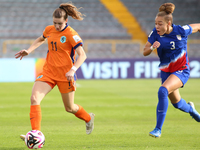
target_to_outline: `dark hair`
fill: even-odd
[[[66,3],[64,3],[60,4],[60,7],[56,9],[53,13],[53,17],[57,18],[61,18],[64,17],[65,21],[68,17],[69,16],[70,16],[75,19],[79,20],[83,20],[83,16],[85,16],[80,12],[79,11],[80,8],[78,8],[75,6],[70,2]]]
[[[159,9],[159,11],[157,15],[158,16],[164,17],[165,21],[167,22],[171,21],[171,24],[173,22],[173,18],[172,13],[174,12],[175,6],[173,3],[165,3],[161,5]]]

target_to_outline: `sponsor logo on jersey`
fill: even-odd
[[[65,43],[66,41],[66,37],[64,36],[63,35],[60,39],[61,44],[62,43]]]
[[[178,40],[179,40],[183,39],[181,37],[181,35],[176,35]]]
[[[76,43],[80,41],[81,41],[81,39],[78,35],[74,35],[73,38],[74,39]]]

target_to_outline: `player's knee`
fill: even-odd
[[[165,96],[168,96],[168,91],[165,87],[161,86],[158,91],[158,96],[163,96],[161,97]]]
[[[40,103],[38,99],[37,99],[35,95],[32,95],[30,99],[31,101],[31,105],[39,105]]]

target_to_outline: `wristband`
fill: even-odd
[[[151,51],[152,49],[152,51],[156,49],[157,48],[153,48],[153,44],[150,48]]]
[[[77,69],[74,65],[71,69],[75,71],[75,73]]]

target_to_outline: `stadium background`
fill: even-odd
[[[174,24],[178,24],[182,25],[200,22],[200,9],[200,0],[113,0],[71,0],[78,8],[83,7],[79,10],[86,15],[84,21],[78,21],[69,17],[68,24],[78,32],[84,42],[84,49],[86,52],[88,59],[77,72],[78,78],[89,79],[93,78],[98,79],[139,78],[159,78],[159,70],[157,69],[158,59],[155,53],[146,58],[142,54],[142,49],[146,41],[148,35],[154,27],[154,19],[158,11],[159,6],[166,2],[171,2],[175,4],[176,8],[173,14],[174,16]],[[19,50],[28,48],[35,38],[41,35],[46,26],[52,24],[52,12],[58,7],[60,3],[64,3],[68,1],[58,0],[0,0],[0,82],[25,81],[34,81],[35,77],[41,70],[47,50],[47,45],[44,44],[31,54],[21,61],[15,60],[14,55]],[[196,33],[189,36],[188,45],[188,53],[192,70],[191,75],[192,78],[200,78],[200,33]]]

